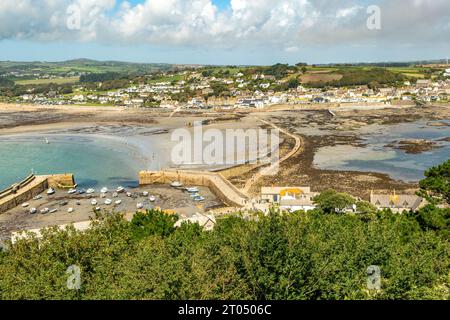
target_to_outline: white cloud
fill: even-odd
[[[373,4],[379,5],[382,10],[382,31],[372,32],[366,28],[367,13],[360,1],[354,0],[331,1],[323,0],[231,0],[229,8],[221,10],[209,0],[147,0],[138,5],[112,0],[41,0],[38,5],[34,0],[0,0],[0,39],[27,39],[39,41],[66,40],[117,44],[140,43],[164,44],[185,46],[231,48],[239,46],[277,47],[288,52],[294,52],[303,45],[339,44],[350,45],[360,45],[369,42],[375,38],[381,41],[425,43],[431,41],[450,42],[450,0],[373,0]],[[77,30],[68,30],[66,7],[76,4],[81,12],[81,28]]]

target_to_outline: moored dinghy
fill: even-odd
[[[36,214],[37,213],[37,209],[35,208],[31,208],[30,210],[30,214]]]
[[[154,196],[150,196],[149,199],[150,202],[155,202],[156,201],[156,197]]]
[[[104,194],[107,193],[108,193],[108,188],[107,187],[103,187],[100,192]]]
[[[96,199],[94,199],[91,201],[91,205],[96,206],[98,203]]]
[[[179,188],[183,186],[183,185],[182,183],[178,181],[175,181],[171,183],[171,186],[175,188]]]
[[[56,193],[56,192],[53,188],[49,188],[47,192],[47,195],[52,195]]]
[[[106,199],[104,203],[106,205],[111,205],[112,204],[112,200],[110,199]]]
[[[120,193],[125,192],[125,188],[121,186],[119,186],[116,190],[117,193]]]

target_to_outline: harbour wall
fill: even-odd
[[[163,184],[169,184],[175,181],[179,181],[185,185],[208,187],[223,203],[230,206],[241,207],[245,206],[245,205],[248,200],[247,196],[245,195],[219,173],[206,172],[202,171],[167,170],[161,171],[143,171],[139,173],[139,181],[140,185]]]
[[[13,185],[10,187],[0,192],[0,214],[12,209],[22,204],[45,191],[49,188],[69,188],[74,186],[74,174],[57,174],[55,175],[37,176],[31,175],[22,181]]]

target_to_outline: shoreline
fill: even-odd
[[[349,110],[341,108],[336,111],[337,116],[333,118],[327,109],[308,110],[300,109],[284,111],[274,110],[252,110],[252,112],[204,114],[183,112],[172,116],[162,115],[160,111],[135,109],[126,110],[96,107],[58,106],[47,107],[31,106],[29,111],[40,111],[29,121],[22,121],[21,117],[16,117],[18,112],[22,114],[26,106],[9,105],[6,111],[1,109],[4,104],[0,104],[0,121],[2,116],[10,120],[10,127],[0,126],[0,136],[16,134],[29,134],[55,130],[76,130],[81,127],[114,126],[120,125],[133,127],[156,128],[169,131],[176,128],[187,127],[187,124],[200,119],[208,119],[210,123],[207,128],[243,128],[255,126],[255,116],[273,123],[305,140],[305,150],[299,155],[295,155],[280,167],[282,172],[275,181],[281,185],[303,185],[308,184],[318,191],[323,190],[323,185],[358,195],[367,196],[367,189],[371,188],[385,190],[391,189],[406,190],[417,188],[417,183],[409,183],[393,179],[387,174],[367,171],[325,170],[314,167],[314,155],[320,147],[343,144],[358,145],[361,141],[353,130],[371,124],[378,124],[382,125],[416,121],[420,119],[429,120],[449,119],[449,106],[431,106],[420,108],[413,108],[409,106],[386,106],[385,108]],[[242,187],[254,174],[256,169],[245,165],[238,165],[220,171],[227,171],[227,178],[238,187]],[[274,182],[263,179],[251,190],[251,194],[258,193],[257,186],[263,183],[273,186]],[[287,153],[293,148],[290,141],[284,141],[280,147]],[[300,115],[304,118],[299,126],[294,118]],[[334,183],[332,177],[344,182],[341,184]],[[365,192],[361,192],[360,187],[365,187]],[[238,115],[237,119],[229,115]],[[140,144],[138,135],[136,144]],[[257,127],[264,127],[262,122]],[[297,174],[292,170],[298,168]],[[303,131],[297,132],[300,127]],[[287,176],[284,172],[291,173]]]

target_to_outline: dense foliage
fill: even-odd
[[[107,72],[105,73],[94,73],[83,75],[80,78],[80,83],[93,82],[102,82],[106,81],[117,80],[123,78],[123,75],[119,73],[111,72]]]
[[[119,215],[108,215],[95,222],[93,228],[83,233],[70,228],[64,231],[46,230],[43,239],[38,241],[34,239],[22,240],[0,253],[0,299],[306,299],[449,299],[450,246],[448,242],[450,209],[431,203],[415,213],[394,214],[388,210],[380,212],[367,202],[356,202],[359,214],[343,214],[342,210],[356,201],[352,197],[330,190],[316,198],[320,208],[308,213],[300,212],[289,214],[273,211],[268,216],[256,215],[249,219],[238,214],[219,219],[213,231],[204,232],[198,224],[184,224],[178,229],[173,226],[178,218],[156,211],[136,214],[132,221],[128,222]],[[69,290],[67,268],[74,265],[81,269],[81,286],[79,290]],[[381,269],[381,290],[368,287],[368,269],[372,265]],[[446,172],[435,168],[428,171],[435,179]],[[428,191],[426,182],[422,182],[423,191]]]
[[[349,68],[345,69],[340,69],[334,73],[342,75],[342,79],[326,82],[320,82],[309,84],[309,86],[316,87],[323,87],[328,86],[343,87],[359,85],[369,85],[373,86],[374,83],[381,85],[395,85],[406,80],[406,77],[402,74],[393,72],[383,68],[373,68],[368,70],[355,68]]]
[[[420,182],[421,189],[427,191],[429,197],[432,197],[439,201],[440,200],[445,200],[446,202],[450,202],[450,159],[441,165],[431,168],[425,172],[425,179]]]

